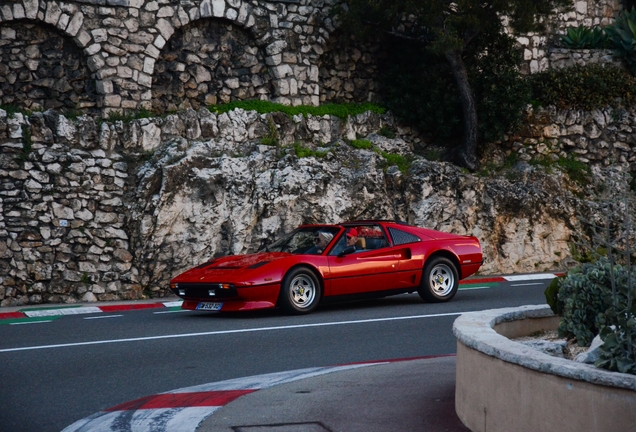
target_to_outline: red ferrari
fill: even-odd
[[[320,302],[350,300],[362,297],[381,297],[396,294],[418,292],[422,299],[431,302],[443,302],[451,300],[457,292],[459,280],[474,274],[483,262],[481,246],[477,237],[450,234],[391,221],[354,221],[335,225],[303,225],[274,243],[264,246],[255,254],[216,258],[176,276],[170,283],[171,292],[184,299],[182,309],[210,311],[233,311],[280,307],[288,313],[299,314],[312,312]]]

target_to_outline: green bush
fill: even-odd
[[[596,65],[590,65],[559,69],[552,69],[531,75],[529,79],[532,90],[532,98],[542,105],[553,105],[561,109],[573,108],[589,110],[608,107],[628,106],[636,102],[636,79],[625,70],[615,67]]]
[[[568,27],[566,35],[561,37],[561,43],[566,47],[572,49],[595,49],[608,47],[608,35],[602,28],[598,27],[591,28],[580,24],[578,27]]]
[[[594,337],[599,333],[597,318],[600,314],[606,311],[611,302],[611,280],[612,276],[610,263],[608,259],[602,258],[594,263],[582,264],[579,268],[569,271],[565,277],[559,280],[559,288],[557,296],[556,309],[561,308],[561,319],[558,331],[560,337],[576,338],[578,346],[589,346]],[[619,271],[619,266],[615,266],[614,271]]]
[[[614,371],[625,373],[636,374],[636,307],[630,297],[634,297],[634,293],[628,294],[628,284],[619,284],[616,306],[609,307],[604,313],[599,315],[598,322],[601,327],[600,334],[603,344],[600,348],[600,358],[595,362],[595,366]],[[636,280],[632,280],[632,286],[636,285]]]

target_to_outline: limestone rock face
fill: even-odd
[[[140,269],[142,285],[163,292],[169,279],[181,271],[218,255],[254,252],[265,239],[271,240],[303,223],[334,223],[356,219],[398,219],[417,225],[459,234],[474,235],[481,240],[485,255],[482,273],[536,272],[560,267],[561,261],[569,256],[568,242],[575,221],[570,220],[575,202],[562,186],[559,174],[545,175],[528,169],[514,180],[481,178],[464,172],[452,164],[428,161],[415,155],[406,140],[400,137],[389,139],[374,133],[388,120],[366,113],[362,123],[377,151],[356,149],[345,142],[343,135],[360,128],[360,118],[351,119],[343,125],[338,120],[313,118],[277,123],[281,142],[303,142],[325,156],[298,157],[291,146],[270,146],[259,144],[260,138],[268,133],[268,117],[236,110],[218,117],[218,134],[208,141],[169,141],[138,172],[138,182],[130,226],[136,266]],[[387,153],[413,158],[410,168],[402,172],[384,158]],[[324,145],[325,135],[336,139]]]

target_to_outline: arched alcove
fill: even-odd
[[[97,96],[95,90],[95,81],[86,63],[86,59],[82,51],[71,38],[48,24],[26,20],[17,20],[0,24],[0,104],[35,110],[44,109],[91,110],[97,106]]]
[[[177,30],[165,46],[155,64],[153,79],[153,110],[157,112],[171,111],[190,107],[196,109],[212,104],[228,102],[234,100],[259,99],[269,99],[272,92],[272,80],[265,63],[265,56],[250,34],[228,20],[212,19],[201,19]]]
[[[340,103],[353,102],[358,103],[377,99],[378,85],[378,63],[385,57],[387,47],[379,43],[362,43],[345,33],[336,30],[329,38],[319,59],[319,79],[321,91],[321,103]]]

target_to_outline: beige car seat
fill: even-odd
[[[360,250],[362,249],[366,249],[366,239],[362,237],[360,237],[356,242],[356,249]]]

